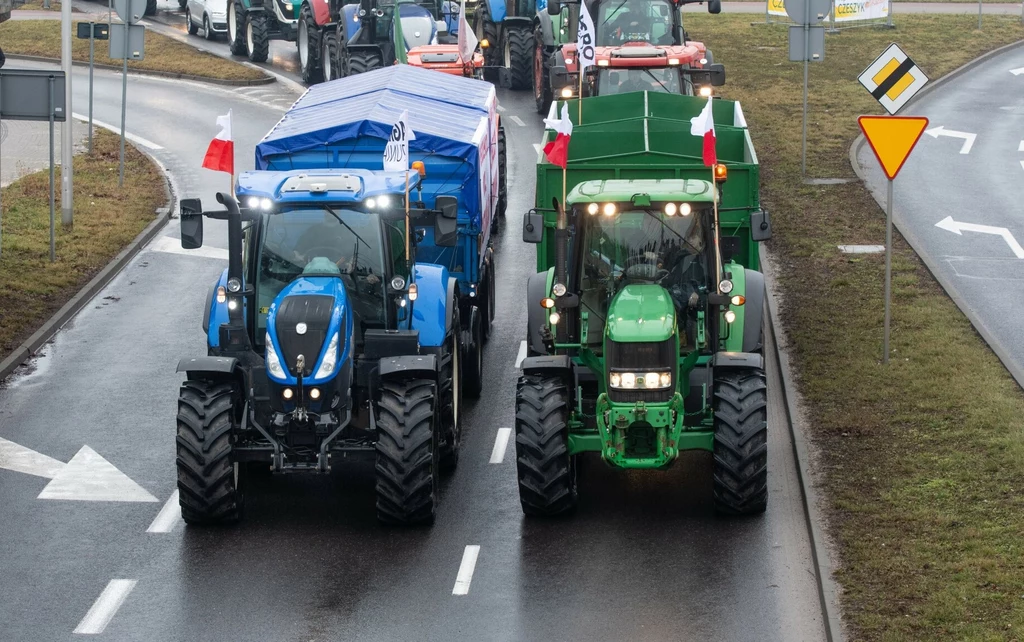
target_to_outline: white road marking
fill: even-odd
[[[535,150],[535,152],[539,154],[541,152],[542,146],[538,143],[534,143],[533,146]]]
[[[0,438],[0,468],[46,478],[53,479],[66,465],[65,463],[10,441]]]
[[[1024,168],[1024,160],[1021,160],[1020,163],[1023,170]],[[1024,142],[1021,143],[1024,144]]]
[[[136,580],[120,579],[113,579],[108,584],[87,613],[74,630],[74,634],[91,635],[97,635],[103,632],[127,597],[134,588],[137,582]]]
[[[504,112],[506,111],[505,107],[501,105],[498,105],[497,108],[498,111],[503,113]]]
[[[469,591],[472,578],[480,549],[480,545],[466,545],[454,587],[452,593],[454,595],[467,595]]]
[[[1018,152],[1024,152],[1024,140],[1021,140],[1018,147]]]
[[[524,339],[521,343],[515,364],[515,368],[518,369],[520,368],[527,355],[527,343]]]
[[[175,490],[151,524],[146,532],[149,533],[168,533],[174,530],[174,529],[181,520],[181,512],[179,502],[179,491]]]
[[[489,462],[492,464],[498,464],[502,463],[506,452],[512,428],[499,428],[497,433],[495,442]]]
[[[517,116],[513,115],[509,117],[518,125],[522,127],[526,126],[524,122]]]
[[[841,252],[845,253],[854,254],[877,253],[885,252],[885,245],[837,245]]]
[[[126,132],[125,135],[126,139],[155,151],[163,150],[163,147],[153,142],[139,136]],[[93,125],[112,131],[116,133],[120,133],[120,127],[109,124],[93,118]],[[84,122],[88,122],[88,116],[76,113],[72,113],[73,118]]]
[[[924,133],[929,135],[936,139],[940,136],[953,137],[963,139],[964,141],[959,153],[968,155],[976,139],[977,135],[973,133],[963,132],[945,129],[943,125],[926,130]]]
[[[936,224],[936,226],[961,236],[963,231],[967,231],[997,235],[1002,237],[1018,259],[1024,259],[1024,250],[1008,229],[1004,227],[997,227],[970,223],[958,222],[954,220],[951,216],[948,216]]]
[[[1020,67],[1022,68],[1018,68],[1009,70],[1010,73],[1016,76],[1020,76],[1018,75],[1024,74],[1024,67]]]
[[[39,499],[132,502],[159,502],[156,498],[88,446],[83,446],[78,452],[56,475],[37,497]]]
[[[196,256],[215,259],[228,260],[228,251],[224,249],[212,247],[203,247],[192,250],[187,250],[182,248],[179,240],[171,236],[162,236],[152,242],[146,250],[151,251],[184,255],[189,256]]]

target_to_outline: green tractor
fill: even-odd
[[[663,469],[671,466],[683,450],[712,451],[714,502],[718,512],[734,515],[762,513],[767,505],[767,396],[763,334],[764,278],[758,270],[758,242],[770,238],[769,214],[759,208],[757,159],[737,103],[714,100],[718,162],[712,169],[702,163],[702,139],[691,135],[689,118],[698,114],[707,100],[690,96],[641,92],[583,99],[583,124],[573,127],[566,170],[539,156],[536,207],[524,216],[524,241],[538,244],[538,272],[529,278],[527,351],[516,393],[516,442],[518,481],[522,508],[527,515],[548,516],[571,512],[577,504],[577,460],[585,453],[596,453],[609,465],[622,469]],[[575,120],[579,106],[572,100],[568,109]]]

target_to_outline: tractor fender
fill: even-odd
[[[205,375],[211,375],[218,376],[231,375],[238,370],[238,359],[231,357],[225,357],[206,356],[202,357],[190,357],[182,358],[177,365],[176,372],[180,373],[185,372],[190,379]]]
[[[459,299],[458,282],[456,278],[449,276],[446,293],[445,306],[445,326],[446,332],[454,329],[451,326],[455,306],[459,304]],[[461,331],[462,328],[459,328],[455,331]]]
[[[229,322],[227,304],[217,304],[215,300],[217,287],[226,286],[228,271],[226,267],[218,280],[212,285],[206,304],[206,308],[204,318],[204,330],[207,334],[208,348],[218,348],[220,339],[219,332],[220,326]]]
[[[202,328],[205,334],[209,335],[210,320],[210,316],[218,282],[214,282],[209,288],[205,303],[203,316],[202,319]],[[222,280],[224,277],[222,274]]]
[[[369,33],[360,28],[358,32],[350,39],[347,46],[350,52],[365,51],[369,51],[376,52],[383,60],[383,50],[378,44],[365,44],[357,42],[362,39],[362,34]]]
[[[342,7],[341,12],[341,20],[339,23],[339,30],[342,31],[342,38],[346,43],[355,35],[359,28],[359,23],[357,19],[357,15],[360,5],[358,4],[347,4]]]
[[[534,24],[534,18],[530,16],[511,16],[513,17],[506,16],[503,22],[505,23],[506,29],[513,27],[523,28],[532,31]]]
[[[548,272],[542,272],[529,276],[527,284],[527,299],[528,325],[527,340],[530,351],[534,354],[544,354],[548,351],[542,338],[541,331],[546,322],[546,310],[540,306],[540,301],[547,296]]]
[[[507,13],[505,0],[482,0],[487,3],[491,19],[495,23],[503,22],[506,18]]]
[[[723,351],[715,353],[713,363],[713,368],[739,368],[764,369],[764,358],[762,354],[747,352],[730,352]]]
[[[414,281],[417,285],[418,295],[412,306],[412,328],[419,331],[420,345],[426,347],[441,347],[444,343],[452,314],[451,306],[457,304],[447,268],[439,265],[420,263],[414,265]]]
[[[535,24],[539,24],[542,36],[542,41],[545,47],[554,47],[553,24],[552,18],[545,13],[539,12],[534,21]]]
[[[545,355],[530,357],[524,359],[521,368],[524,375],[529,374],[542,374],[558,376],[568,378],[571,373],[572,367],[572,363],[569,355]]]
[[[753,270],[745,269],[745,290],[743,342],[742,346],[744,352],[763,352],[762,326],[766,291],[763,274]]]
[[[407,378],[411,376],[434,379],[437,377],[437,361],[435,355],[430,354],[422,355],[409,355],[381,358],[378,363],[378,373],[380,380]]]

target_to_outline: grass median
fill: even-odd
[[[182,42],[147,30],[145,37],[145,58],[139,61],[128,61],[129,69],[140,71],[156,71],[174,74],[181,74],[218,80],[253,81],[265,78],[265,74],[257,69],[198,50]],[[60,38],[60,20],[10,20],[0,25],[0,42],[6,54],[38,56],[51,58],[58,57],[61,49]],[[108,57],[109,41],[97,41],[95,48],[95,62],[105,64],[121,65],[121,60],[113,60]],[[76,61],[89,62],[89,40],[74,38],[73,43],[73,56]]]
[[[741,100],[762,168],[762,202],[773,214],[774,237],[769,244],[779,264],[783,318],[817,450],[829,521],[838,549],[842,612],[855,640],[1024,640],[1024,394],[901,237],[894,244],[892,357],[889,366],[881,365],[884,255],[842,255],[836,245],[884,243],[884,214],[861,183],[827,186],[805,186],[800,178],[802,65],[788,62],[786,28],[750,25],[750,15],[687,16],[687,31],[710,46],[729,74],[722,95]],[[981,33],[970,16],[903,15],[895,30],[857,29],[827,38],[824,62],[811,64],[807,164],[811,177],[854,178],[847,151],[858,132],[856,116],[883,112],[857,81],[858,74],[891,42],[896,40],[933,80],[993,48],[1024,38],[1019,21],[992,19]]]
[[[29,174],[3,188],[2,247],[0,254],[0,345],[0,358],[11,352],[76,293],[155,218],[155,210],[166,205],[165,183],[160,169],[145,155],[130,145],[126,147],[124,188],[118,188],[119,137],[104,130],[96,130],[92,155],[79,154],[74,157],[74,226],[71,232],[63,230],[60,220],[60,171],[56,172],[56,262],[49,261],[49,170]]]

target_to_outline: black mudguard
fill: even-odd
[[[552,22],[552,18],[545,14],[537,20],[540,26],[542,37],[542,42],[545,47],[555,47],[554,42]]]
[[[177,366],[176,372],[186,372],[190,379],[204,374],[225,375],[234,373],[238,368],[238,360],[232,357],[225,357],[205,356],[203,357],[187,357],[180,360]]]
[[[563,376],[568,378],[571,374],[572,370],[572,363],[569,355],[556,355],[546,356],[541,356],[529,357],[524,360],[521,367],[523,374],[539,374]]]
[[[547,348],[542,338],[541,331],[545,324],[546,310],[540,305],[541,299],[548,296],[547,287],[547,272],[540,272],[528,277],[527,290],[528,329],[527,337],[528,347],[532,353],[542,355],[547,353]]]
[[[401,379],[412,377],[427,378],[436,380],[437,374],[437,358],[431,354],[424,355],[409,355],[394,357],[386,357],[379,360],[378,367],[378,372],[380,380]]]
[[[757,353],[745,352],[727,352],[724,351],[714,354],[713,368],[739,368],[764,369],[765,364],[763,355]]]
[[[764,306],[766,294],[766,290],[763,273],[747,269],[745,275],[746,290],[744,308],[745,315],[744,319],[743,352],[763,352],[763,336],[761,331],[764,320]]]

